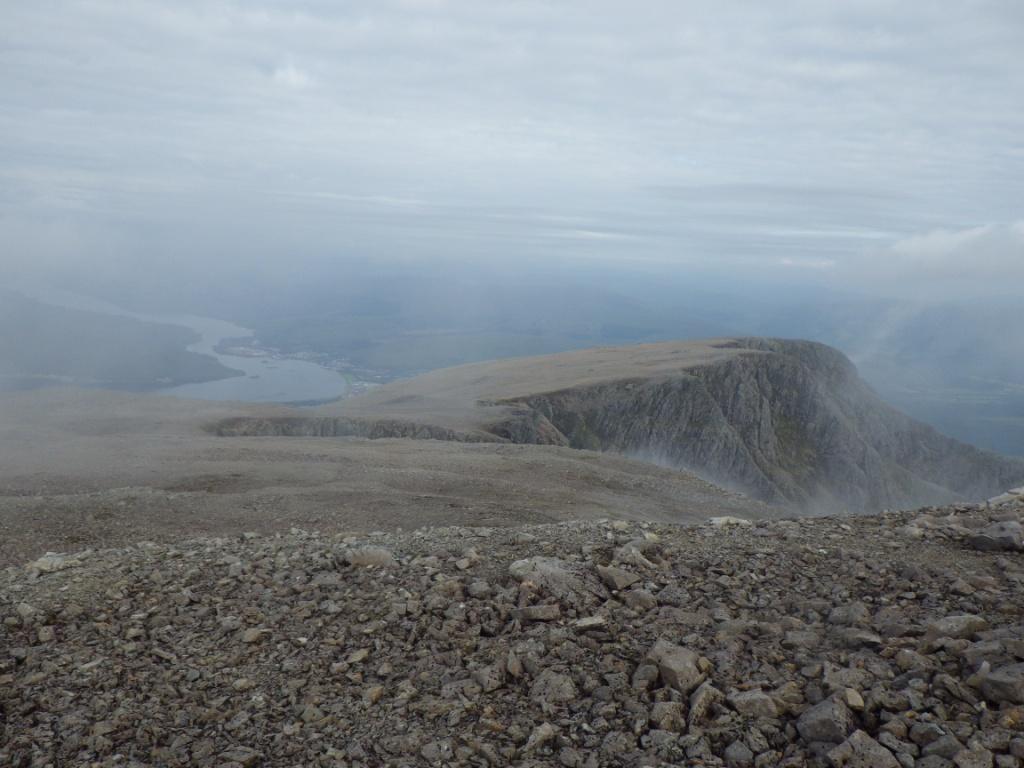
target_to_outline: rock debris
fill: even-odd
[[[441,528],[359,537],[305,533],[198,540],[47,557],[0,574],[0,766],[566,766],[674,766],[890,768],[1020,768],[1024,763],[1024,557],[1018,538],[1024,506],[1014,497],[994,503],[862,516],[680,526],[626,522],[573,522],[522,529]]]

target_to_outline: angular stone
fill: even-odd
[[[752,690],[733,694],[728,697],[728,702],[737,712],[748,717],[759,718],[775,718],[778,714],[775,702],[769,695],[759,690]]]
[[[866,647],[875,648],[880,648],[883,644],[883,640],[878,634],[862,628],[852,627],[842,627],[835,633],[842,645],[848,648],[854,649]]]
[[[909,737],[912,742],[920,746],[925,746],[935,741],[945,735],[946,731],[939,725],[933,722],[916,722],[911,728],[909,732]]]
[[[578,631],[583,632],[605,628],[607,625],[607,620],[604,616],[598,615],[593,616],[583,617],[573,622],[572,627]]]
[[[828,752],[828,758],[834,768],[900,768],[900,763],[890,751],[861,730],[857,730],[852,734],[841,744]]]
[[[453,751],[451,742],[447,740],[435,740],[427,743],[420,748],[420,756],[431,765],[442,765],[452,758]]]
[[[951,759],[964,749],[963,744],[952,734],[945,734],[929,744],[922,749],[922,756],[932,756],[936,755],[947,759]]]
[[[734,526],[749,527],[753,525],[752,521],[747,519],[727,515],[709,518],[707,522],[711,526],[715,528],[725,528]]]
[[[991,524],[969,538],[968,543],[972,548],[982,551],[1019,551],[1024,550],[1024,532],[1020,523],[1016,521],[1004,521]]]
[[[969,749],[960,750],[953,758],[953,764],[958,768],[993,768],[994,757],[992,752],[985,748]]]
[[[683,694],[688,694],[704,681],[706,676],[700,667],[700,655],[689,649],[681,647],[663,639],[659,639],[647,654],[646,658],[658,667],[663,682]]]
[[[725,700],[724,694],[714,686],[710,680],[706,680],[691,694],[689,702],[690,707],[688,722],[691,727],[703,721],[709,713],[712,706]]]
[[[500,688],[504,684],[505,676],[505,672],[504,667],[500,664],[493,664],[481,668],[473,672],[473,678],[480,686],[484,692],[491,692]]]
[[[797,720],[797,729],[803,739],[809,742],[820,742],[839,743],[844,741],[856,728],[854,716],[848,707],[842,702],[835,698],[828,698],[805,711]]]
[[[534,728],[523,750],[527,754],[533,752],[551,741],[557,736],[558,730],[550,723],[546,722]]]
[[[1004,702],[1012,704],[1024,704],[1024,662],[998,668],[990,672],[982,678],[980,689],[985,698],[994,702]]]
[[[346,663],[351,665],[361,663],[367,659],[370,655],[370,648],[358,648],[346,657]]]
[[[599,565],[596,569],[598,574],[604,583],[611,589],[618,591],[624,590],[633,584],[641,580],[640,576],[630,571],[612,566],[603,566]]]
[[[92,554],[92,550],[71,555],[49,552],[26,566],[27,570],[37,575],[42,574],[55,572],[82,565],[82,560]]]
[[[645,589],[632,589],[621,593],[618,598],[626,605],[634,610],[643,611],[650,610],[657,607],[658,601],[654,595]]]
[[[240,765],[244,768],[251,768],[259,763],[261,757],[260,753],[252,749],[245,747],[234,747],[222,753],[220,757],[223,761]]]
[[[727,768],[751,768],[754,764],[754,755],[747,745],[740,740],[736,740],[729,745],[724,752],[724,757]]]
[[[268,633],[268,630],[257,628],[248,628],[243,632],[242,639],[243,642],[249,644],[255,643],[260,641],[264,635]]]
[[[477,599],[483,599],[488,597],[492,594],[493,590],[491,586],[487,581],[478,580],[473,582],[468,586],[467,591],[470,596]]]
[[[963,639],[969,639],[979,632],[986,630],[989,626],[987,621],[982,617],[971,614],[949,615],[927,625],[925,639],[933,641],[940,638]]]
[[[682,732],[687,727],[682,704],[678,702],[656,702],[651,709],[650,722],[659,729],[671,732]]]
[[[660,672],[657,665],[646,663],[638,665],[632,676],[631,685],[636,690],[648,690],[654,686],[660,676]]]
[[[870,619],[870,613],[865,604],[860,601],[835,607],[830,612],[828,618],[828,623],[843,626],[853,626],[866,624]]]
[[[513,615],[522,622],[544,622],[557,620],[561,616],[561,611],[558,604],[541,604],[522,607],[514,610]]]
[[[348,564],[353,566],[364,567],[374,566],[379,567],[393,567],[398,564],[391,551],[384,548],[365,546],[367,547],[350,548],[345,550],[343,557]]]
[[[313,704],[308,704],[303,710],[300,716],[303,722],[310,723],[318,722],[324,719],[324,713],[320,708]]]
[[[865,706],[864,699],[858,691],[852,688],[844,688],[839,694],[842,701],[853,711],[862,711]]]
[[[521,582],[527,581],[533,583],[552,596],[570,603],[590,604],[607,598],[607,592],[592,572],[588,572],[573,564],[557,558],[537,556],[513,562],[509,568],[510,574]]]
[[[560,704],[574,700],[577,696],[577,690],[571,678],[567,675],[555,671],[549,668],[542,671],[532,685],[530,691],[531,698],[538,703],[551,703]]]

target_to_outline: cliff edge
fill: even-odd
[[[1024,480],[1024,461],[1001,457],[954,440],[888,406],[860,379],[853,364],[839,351],[818,343],[777,339],[739,338],[605,348],[468,365],[437,371],[387,386],[306,417],[222,423],[221,434],[378,434],[449,439],[555,445],[617,453],[697,473],[707,479],[763,500],[815,511],[867,511],[987,497]]]

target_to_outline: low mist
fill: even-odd
[[[1024,455],[1024,316],[1019,309],[1024,270],[1024,150],[1020,142],[1022,69],[1013,65],[1024,17],[1008,5],[943,9],[785,4],[773,8],[657,3],[628,11],[614,4],[498,7],[399,0],[331,9],[320,4],[224,3],[63,4],[58,25],[43,7],[26,3],[0,10],[5,103],[0,108],[0,264],[0,389],[77,386],[268,402],[318,403],[440,366],[594,346],[731,335],[785,336],[823,341],[844,351],[885,399],[945,432],[988,449]]]

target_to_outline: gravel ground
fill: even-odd
[[[721,520],[693,527],[630,521],[576,521],[514,528],[450,527],[361,536],[304,532],[197,539],[44,558],[0,574],[0,766],[274,766],[611,766],[630,765],[1020,767],[1024,758],[1024,554],[1021,550],[1022,500],[865,517],[759,521]]]
[[[615,517],[692,523],[712,515],[769,516],[770,508],[705,482],[692,475],[613,455],[546,446],[461,443],[406,439],[215,437],[205,429],[225,417],[257,413],[293,413],[287,409],[102,392],[56,390],[0,395],[0,567],[22,563],[46,552],[127,545],[142,539],[170,542],[189,536],[237,534],[247,530],[270,534],[295,526],[332,533],[406,529],[427,525],[500,526]]]

